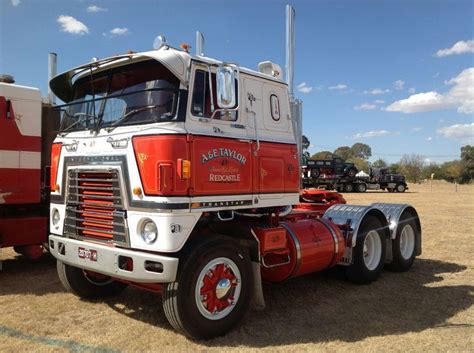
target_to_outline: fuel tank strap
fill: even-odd
[[[331,262],[331,266],[335,265],[336,258],[339,251],[339,241],[337,235],[334,230],[328,222],[328,221],[322,218],[320,218],[319,221],[328,229],[332,236],[334,240],[334,251],[333,258]]]
[[[299,270],[301,262],[301,248],[300,243],[298,238],[294,233],[291,228],[284,223],[280,223],[280,226],[284,227],[287,231],[288,233],[291,237],[295,245],[296,253],[296,263],[292,273],[289,277],[289,278],[293,276],[299,272]]]

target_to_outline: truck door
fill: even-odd
[[[252,164],[251,144],[248,140],[245,120],[240,111],[228,112],[216,112],[217,104],[215,73],[215,68],[211,68],[211,75],[208,66],[196,64],[193,68],[190,87],[192,87],[188,99],[188,113],[185,125],[188,132],[192,134],[189,142],[192,167],[191,194],[196,196],[203,195],[215,195],[252,194]],[[208,84],[210,75],[212,84]]]

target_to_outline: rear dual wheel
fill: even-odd
[[[186,260],[175,282],[164,285],[162,301],[165,314],[171,325],[178,331],[193,339],[208,339],[225,334],[239,324],[249,309],[253,282],[251,262],[246,252],[238,245],[231,241],[214,240],[206,242],[195,249]]]
[[[386,267],[391,270],[398,272],[403,272],[409,270],[415,261],[416,246],[417,228],[415,222],[411,218],[409,213],[405,213],[400,217],[400,221],[397,230],[396,238],[392,240],[392,245],[393,261]]]
[[[345,268],[346,277],[354,283],[363,284],[369,283],[375,281],[380,275],[384,265],[386,246],[386,241],[383,226],[379,219],[373,216],[368,216],[361,224],[359,233],[357,239],[356,245],[353,249],[353,264]]]

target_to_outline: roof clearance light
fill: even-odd
[[[186,43],[182,43],[181,45],[180,43],[180,48],[184,50],[185,52],[189,53],[189,51],[191,47],[191,46]]]

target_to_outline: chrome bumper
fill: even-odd
[[[49,239],[49,246],[51,254],[57,259],[69,265],[80,268],[100,273],[124,280],[143,283],[165,283],[174,282],[176,278],[179,260],[176,258],[157,255],[139,251],[112,247],[91,242],[86,242],[62,237],[50,234]],[[119,260],[120,256],[132,259],[133,263],[133,269],[129,271],[119,268]],[[152,262],[162,264],[162,271],[158,272],[152,272],[145,269],[145,262]]]

